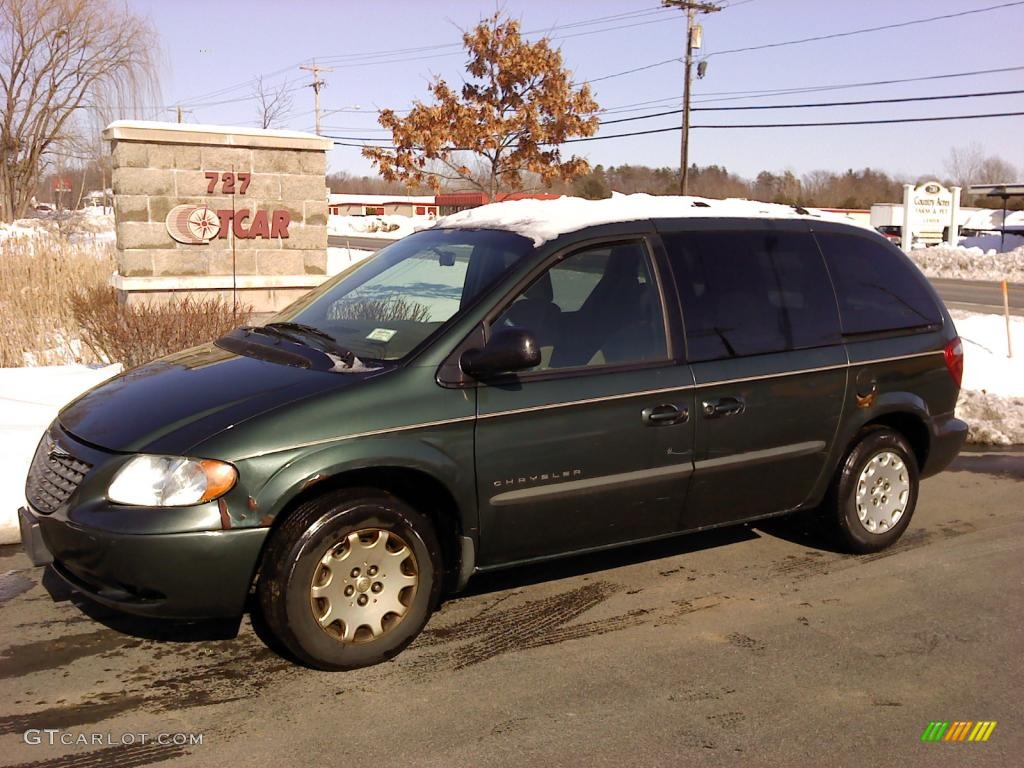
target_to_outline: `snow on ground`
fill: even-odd
[[[332,276],[353,265],[360,262],[373,255],[375,251],[352,248],[338,247],[327,247],[327,275]]]
[[[25,478],[36,447],[42,435],[61,407],[85,391],[121,371],[121,365],[94,368],[78,365],[31,368],[0,368],[0,544],[17,542],[20,537],[17,518],[17,509],[25,504],[24,493]]]
[[[965,361],[961,395],[957,407],[957,415],[970,424],[970,442],[996,445],[1024,444],[1024,317],[1011,317],[1011,335],[1014,357],[1007,357],[1007,340],[1005,319],[1001,315],[970,313],[952,309],[951,313],[963,344]]]
[[[374,237],[389,239],[397,239],[407,236],[423,226],[428,226],[432,223],[430,219],[412,217],[400,215],[362,216],[346,216],[331,214],[328,218],[328,235],[335,236]]]
[[[0,241],[8,238],[27,239],[65,234],[71,243],[98,243],[113,242],[116,238],[113,213],[104,213],[99,209],[91,208],[81,211],[50,215],[43,218],[34,218],[18,219],[12,224],[0,223]]]
[[[1024,283],[1024,244],[1004,253],[997,253],[993,250],[985,251],[977,247],[952,247],[947,245],[912,250],[909,255],[926,276],[931,277],[970,280],[1008,281],[1015,283]],[[1009,245],[1010,236],[1006,238]]]

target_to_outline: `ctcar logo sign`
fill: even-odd
[[[172,208],[164,221],[168,232],[175,241],[185,244],[207,244],[214,238],[227,238],[229,231],[237,239],[274,238],[288,239],[291,216],[289,210],[252,210],[248,208],[214,210],[205,205],[185,204]],[[251,173],[242,173],[209,171],[204,174],[208,181],[207,194],[215,193],[217,184],[221,184],[221,192],[226,195],[245,195],[251,179]]]
[[[290,213],[286,210],[276,210],[269,212],[262,209],[254,212],[246,208],[233,211],[229,209],[214,210],[204,206],[185,204],[171,208],[165,220],[167,231],[175,241],[185,244],[207,244],[215,238],[225,239],[229,231],[238,239],[273,238],[281,237],[285,239],[289,238]]]
[[[205,206],[187,205],[179,205],[170,210],[165,221],[167,230],[171,237],[178,242],[186,244],[206,244],[220,233],[221,229],[217,215],[211,210]]]

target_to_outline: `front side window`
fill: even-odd
[[[640,363],[667,359],[668,355],[662,303],[645,244],[641,240],[586,248],[570,255],[552,267],[520,294],[496,320],[492,329],[519,328],[533,333],[541,349],[542,363],[535,370],[541,370]]]
[[[396,360],[405,356],[533,250],[532,241],[508,232],[482,230],[430,229],[411,235],[382,250],[365,264],[329,283],[284,310],[274,320],[310,325],[330,335],[339,344],[363,359]]]
[[[942,324],[941,312],[923,283],[924,279],[911,265],[884,244],[860,235],[819,232],[816,236],[834,282],[842,318],[843,332],[848,334],[869,333]]]
[[[830,344],[840,341],[839,322],[833,290],[823,261],[809,233],[766,231],[690,231],[663,235],[682,304],[689,360],[698,361],[771,353]]]

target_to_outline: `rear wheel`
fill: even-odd
[[[431,522],[395,496],[372,489],[338,490],[295,508],[272,537],[265,552],[259,585],[260,606],[268,628],[300,660],[319,669],[344,670],[374,664],[393,657],[409,644],[424,627],[439,596],[442,569],[439,544]]]
[[[824,506],[825,522],[846,550],[856,553],[878,552],[896,542],[908,526],[916,505],[919,483],[918,465],[914,454],[903,435],[885,427],[875,427],[865,430],[845,458],[837,473]]]

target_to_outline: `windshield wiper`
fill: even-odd
[[[335,355],[349,368],[354,366],[356,359],[354,353],[338,343],[336,339],[328,333],[316,327],[300,323],[288,322],[274,322],[261,326],[257,326],[255,330],[268,331],[275,335],[308,344],[309,337],[315,338],[319,343],[318,347],[321,351]]]

